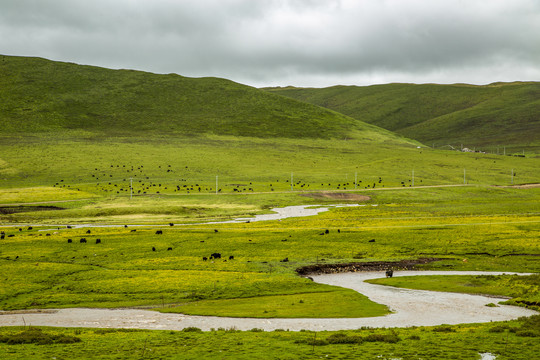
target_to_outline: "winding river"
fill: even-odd
[[[304,329],[313,331],[356,329],[364,326],[373,327],[402,327],[485,322],[510,320],[523,316],[530,316],[538,312],[520,307],[501,305],[489,308],[486,304],[499,302],[506,299],[474,295],[403,289],[367,283],[363,280],[381,278],[384,274],[380,272],[355,272],[312,276],[315,282],[350,288],[367,296],[373,301],[387,305],[392,311],[390,315],[367,318],[309,319],[271,319],[237,318],[202,316],[192,316],[180,314],[167,314],[154,311],[133,309],[97,309],[77,308],[23,312],[0,312],[0,326],[20,326],[24,325],[68,327],[115,328],[129,328],[163,330],[179,330],[189,327],[197,327],[206,331],[219,328],[234,328],[239,330],[262,329],[269,331],[279,329],[298,331]],[[430,275],[496,275],[502,272],[413,271],[396,271],[393,276]]]
[[[214,224],[242,223],[249,222],[254,222],[276,220],[281,220],[298,217],[314,216],[327,211],[333,208],[348,207],[379,206],[376,204],[372,204],[368,205],[364,204],[335,204],[333,205],[296,205],[270,209],[273,212],[269,214],[259,214],[252,217],[244,217],[231,220],[199,223],[174,224],[172,225],[183,226]],[[155,225],[133,224],[129,225],[113,224],[73,224],[68,226],[73,229],[78,228],[115,228],[127,226],[132,227],[157,227],[160,225]],[[16,225],[5,225],[9,227],[31,226],[36,227],[50,227],[52,228],[42,229],[39,231],[51,231],[60,229],[58,225],[34,224],[18,224]],[[69,225],[59,225],[64,228]]]
[[[315,282],[349,288],[368,296],[371,300],[388,306],[393,313],[381,317],[359,318],[319,319],[267,319],[194,316],[179,314],[167,314],[154,311],[134,309],[100,309],[78,308],[5,312],[0,311],[0,326],[20,326],[24,325],[70,327],[123,328],[178,330],[188,327],[196,327],[206,330],[221,328],[235,328],[239,330],[262,329],[267,331],[281,329],[296,331],[304,329],[313,331],[356,329],[364,326],[371,327],[402,327],[485,322],[510,320],[523,316],[530,316],[538,312],[519,307],[503,305],[496,307],[489,307],[485,304],[500,302],[506,299],[474,295],[403,289],[371,284],[364,281],[385,276],[380,272],[357,272],[311,276]],[[378,205],[352,204],[350,205],[332,205],[323,207],[314,205],[294,206],[272,209],[273,214],[257,215],[251,218],[242,218],[213,224],[265,221],[316,215],[332,207],[355,206],[376,206]],[[436,275],[480,275],[485,274],[496,275],[502,272],[411,271],[398,271],[393,276]],[[84,224],[71,227],[116,227],[122,225],[106,225]]]

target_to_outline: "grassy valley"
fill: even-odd
[[[32,58],[4,56],[0,61],[0,241],[0,310],[78,307],[141,307],[158,311],[236,317],[362,317],[387,314],[390,310],[351,290],[315,283],[297,274],[296,269],[307,265],[437,258],[420,269],[482,270],[540,272],[539,241],[540,168],[536,150],[535,84],[500,84],[489,87],[425,86],[394,85],[353,89],[366,92],[361,97],[346,87],[325,89],[330,110],[309,103],[319,90],[288,89],[298,100],[258,89],[215,78],[192,79],[173,74],[159,75],[127,70],[111,70]],[[231,329],[168,331],[0,328],[0,358],[132,358],[198,358],[203,352],[210,358],[270,358],[355,357],[361,349],[369,357],[433,358],[473,358],[480,352],[496,352],[501,359],[531,358],[538,349],[538,323],[536,317],[504,323],[337,332],[238,331]],[[465,127],[454,122],[457,111],[484,119],[493,114],[493,125],[470,130],[471,142],[489,144],[488,137],[512,143],[497,132],[503,113],[517,120],[507,132],[516,139],[512,144],[526,147],[525,156],[500,155],[432,149],[421,144],[414,127],[429,129],[428,123],[437,124],[437,145],[468,138],[453,130],[445,134],[438,120],[445,117],[449,129]],[[473,282],[480,291],[513,297],[514,303],[535,308],[538,298],[538,275],[522,283],[505,277],[445,279],[447,288],[461,291]],[[269,212],[274,206],[356,204],[363,206],[335,208],[315,216],[262,222],[212,223]],[[437,287],[419,278],[403,283],[409,287]],[[514,105],[506,104],[507,92],[513,94]],[[77,228],[80,224],[107,225],[103,227]],[[410,101],[411,90],[424,105]],[[208,261],[211,253],[220,253],[224,257]],[[383,129],[379,125],[410,137],[415,141]]]
[[[538,134],[540,133],[540,82],[518,82],[514,83],[496,83],[484,86],[477,86],[462,84],[447,85],[427,84],[420,85],[410,84],[391,84],[360,87],[356,86],[336,86],[322,89],[312,88],[271,88],[267,91],[332,109],[354,118],[392,131],[430,146],[442,147],[448,145],[460,148],[461,144],[472,149],[494,152],[502,153],[505,146],[508,152],[530,151],[537,152],[540,147]]]

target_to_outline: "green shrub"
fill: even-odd
[[[294,343],[302,343],[314,346],[314,345],[321,346],[331,344],[360,344],[364,342],[375,342],[396,343],[401,340],[395,333],[387,334],[371,334],[364,337],[360,336],[348,335],[342,332],[341,332],[330,335],[325,339],[312,338],[304,340],[298,340]],[[418,336],[416,340],[420,339]]]
[[[526,317],[522,317],[517,320],[519,320],[523,323],[522,328],[540,329],[540,315],[532,315],[534,316]]]
[[[300,340],[295,343],[304,343],[308,345],[315,346],[322,346],[327,345],[329,344],[327,340],[321,339],[310,339],[302,341]]]
[[[499,333],[503,332],[508,329],[509,329],[509,326],[507,325],[498,325],[489,329],[488,331],[492,333]]]
[[[518,330],[516,333],[517,336],[526,337],[537,337],[540,335],[538,331],[530,330]]]
[[[520,328],[515,329],[516,336],[527,337],[540,337],[540,315],[534,315],[529,317],[522,317],[518,319],[523,323]]]
[[[363,342],[363,338],[360,336],[348,336],[347,334],[341,333],[336,333],[331,335],[325,340],[329,343],[332,344],[358,344]]]
[[[69,344],[79,342],[82,340],[76,337],[62,334],[55,334],[43,332],[41,329],[30,328],[19,333],[15,334],[4,335],[0,336],[0,342],[5,343],[9,345],[26,344],[36,344],[40,345],[57,344]]]
[[[392,333],[393,334],[372,334],[367,336],[363,338],[364,341],[369,342],[379,342],[392,343],[396,343],[400,341],[401,340],[397,335]]]
[[[187,327],[182,330],[184,332],[202,332],[202,330],[200,328],[196,327]]]
[[[455,329],[453,328],[449,325],[441,325],[434,328],[433,329],[434,332],[455,332]]]

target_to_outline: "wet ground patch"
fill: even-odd
[[[26,206],[0,206],[0,214],[5,215],[28,212],[44,211],[57,210],[64,210],[65,208],[54,206],[32,206],[28,205],[28,206],[24,205]]]
[[[439,258],[422,258],[417,259],[394,261],[385,261],[363,262],[348,263],[328,264],[315,264],[297,268],[296,271],[299,275],[322,274],[330,274],[346,272],[375,271],[384,271],[388,269],[399,270],[412,270],[416,269],[416,266],[430,263],[436,261],[444,260]]]

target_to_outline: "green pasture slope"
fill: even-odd
[[[125,136],[142,135],[194,136],[209,134],[272,138],[276,137],[333,139],[349,137],[354,130],[368,133],[370,138],[373,133],[382,133],[389,137],[395,137],[391,133],[317,106],[278,96],[227,80],[215,78],[187,78],[175,74],[161,75],[129,70],[115,70],[51,61],[39,58],[0,56],[0,97],[2,104],[0,111],[0,128],[3,135],[13,135],[31,133],[57,134],[72,130],[77,137]]]
[[[368,123],[376,125],[421,142],[429,146],[443,147],[449,144],[457,148],[462,146],[490,152],[509,152],[539,152],[540,142],[540,82],[516,82],[514,83],[495,83],[484,86],[477,86],[462,84],[447,85],[427,84],[389,84],[360,87],[356,86],[335,86],[327,88],[268,88],[269,92],[282,95],[328,108]]]
[[[386,314],[389,310],[350,290],[317,284],[296,275],[295,268],[316,263],[414,259],[428,256],[444,259],[423,267],[442,269],[518,271],[539,272],[540,188],[511,186],[539,182],[540,168],[536,154],[521,157],[436,150],[332,111],[220,79],[190,79],[175,75],[159,75],[123,70],[112,70],[26,58],[4,56],[0,63],[0,228],[6,235],[0,242],[0,310],[43,308],[143,306],[161,311],[237,316],[270,317],[360,317]],[[0,328],[0,357],[23,358],[127,358],[137,353],[142,358],[197,358],[203,353],[210,358],[288,358],[328,357],[349,358],[360,350],[371,356],[414,358],[425,357],[454,358],[460,354],[473,358],[479,352],[495,352],[502,358],[531,358],[538,346],[535,321],[521,320],[503,324],[329,333],[237,332],[232,330],[169,332],[69,329],[32,330]],[[361,203],[366,206],[334,209],[314,217],[234,224],[205,224],[265,212],[275,206]],[[509,295],[524,304],[538,301],[537,282]],[[78,344],[52,344],[47,334],[56,332],[82,339]],[[65,226],[83,223],[129,225],[109,228],[76,229]],[[490,285],[490,292],[505,294],[508,283],[502,278]],[[221,252],[227,261],[202,261],[213,252]],[[12,345],[19,336],[31,344]]]

